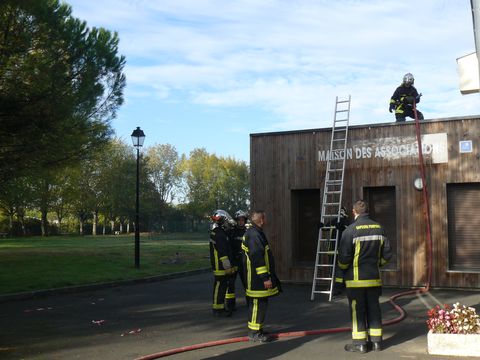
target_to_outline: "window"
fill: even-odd
[[[364,199],[368,204],[370,218],[379,223],[384,227],[386,235],[391,245],[393,254],[388,264],[382,267],[382,270],[397,270],[397,234],[396,211],[396,194],[394,186],[387,186],[383,187],[368,187],[364,188]]]
[[[480,222],[480,214],[479,210],[480,202],[480,183],[465,183],[463,184],[447,184],[447,208],[448,226],[449,270],[464,271],[480,271],[480,241],[478,229],[478,225]]]
[[[295,264],[300,265],[312,266],[315,262],[320,216],[320,190],[316,189],[310,189],[306,190],[292,190],[292,217],[293,253],[293,260]]]

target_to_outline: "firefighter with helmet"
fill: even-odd
[[[214,276],[213,299],[212,310],[214,316],[225,317],[231,316],[231,309],[227,308],[225,302],[229,278],[235,271],[232,261],[232,257],[228,235],[233,226],[234,222],[231,216],[225,210],[216,210],[211,217],[212,225],[210,233],[210,260]]]
[[[243,276],[243,262],[242,260],[243,252],[241,247],[246,228],[248,217],[247,213],[242,210],[238,210],[234,216],[235,224],[229,237],[232,254],[233,265],[236,271],[230,275],[226,296],[226,300],[227,308],[230,309],[235,310],[236,306],[235,283],[238,273],[244,289],[245,287]]]
[[[395,113],[396,122],[404,122],[407,116],[411,118],[415,119],[415,116],[413,106],[420,102],[420,98],[422,94],[417,92],[417,89],[413,86],[414,82],[414,77],[410,72],[404,75],[402,83],[395,91],[390,100],[389,111],[390,113],[394,111]],[[423,114],[418,110],[416,110],[418,120],[423,120],[424,118]]]
[[[251,212],[251,218],[252,226],[246,230],[242,244],[243,254],[244,275],[246,287],[246,294],[249,311],[248,320],[249,340],[262,343],[271,341],[273,338],[263,332],[264,323],[267,311],[268,303],[268,298],[277,295],[281,292],[281,285],[280,281],[276,275],[274,257],[263,229],[266,224],[266,218],[265,211],[261,210],[256,210]]]

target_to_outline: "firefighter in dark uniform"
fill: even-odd
[[[242,248],[244,252],[243,256],[244,276],[246,287],[246,293],[249,310],[248,326],[249,332],[248,336],[250,341],[268,342],[273,339],[263,332],[263,327],[268,305],[268,298],[274,296],[278,295],[281,290],[281,285],[276,275],[273,255],[263,229],[266,222],[265,212],[262,210],[257,210],[251,213],[251,225],[245,232]]]
[[[334,219],[332,222],[332,226],[335,226],[335,231],[339,231],[338,237],[338,241],[340,241],[344,231],[350,223],[350,222],[346,208],[342,206],[340,213],[340,220]],[[344,270],[339,267],[337,261],[335,268],[335,279],[333,291],[333,295],[337,296],[342,294],[345,289]],[[331,238],[336,237],[336,233],[331,234]]]
[[[345,345],[345,351],[365,353],[367,349],[367,344],[372,346],[374,351],[381,351],[382,332],[381,311],[379,301],[382,289],[379,267],[385,265],[392,255],[391,248],[382,226],[369,218],[367,204],[362,200],[357,200],[352,208],[355,220],[343,233],[339,246],[338,262],[340,267],[345,270],[345,280],[352,320],[352,335],[353,343]]]
[[[396,122],[404,122],[407,116],[414,119],[415,117],[413,109],[413,104],[420,102],[420,98],[423,94],[417,92],[417,89],[413,86],[414,82],[414,77],[410,72],[404,75],[402,84],[396,89],[390,100],[389,112],[395,111]],[[418,119],[423,121],[424,117],[423,114],[418,110],[416,110]]]
[[[236,305],[235,282],[238,274],[243,285],[244,290],[245,288],[243,273],[243,263],[242,259],[243,253],[241,246],[246,229],[246,225],[248,217],[247,213],[239,209],[234,215],[235,224],[229,237],[230,246],[232,253],[233,266],[236,271],[229,277],[226,298],[226,304],[228,309],[234,310],[236,309]]]
[[[338,241],[340,241],[343,232],[350,223],[349,217],[346,209],[343,205],[340,210],[340,219],[335,218],[325,225],[320,221],[320,229],[325,228],[329,231],[329,235],[328,235],[330,239],[336,239],[337,234],[336,233],[338,230]],[[333,296],[340,296],[345,289],[344,275],[344,271],[338,267],[338,261],[335,265],[335,278],[333,290]],[[334,242],[329,242],[326,246],[325,251],[329,251],[331,253],[331,257],[330,262],[333,262],[334,246]]]
[[[214,276],[213,299],[212,309],[214,316],[231,316],[231,309],[226,308],[225,303],[228,282],[229,278],[235,270],[232,264],[232,258],[230,246],[227,233],[231,230],[233,220],[229,214],[223,210],[216,210],[211,217],[213,222],[210,234],[210,260]]]

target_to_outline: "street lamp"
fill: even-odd
[[[140,268],[140,240],[139,217],[139,153],[140,147],[142,147],[144,142],[145,136],[144,132],[138,126],[131,134],[133,145],[137,149],[136,170],[136,207],[135,230],[135,268]]]

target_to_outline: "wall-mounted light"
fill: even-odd
[[[421,191],[423,188],[423,182],[421,178],[416,178],[414,181],[414,185],[415,189]]]

